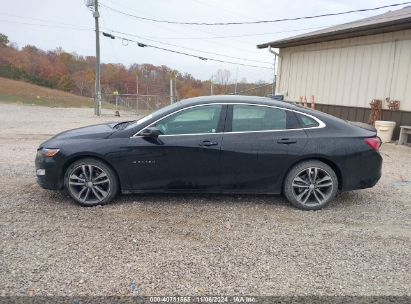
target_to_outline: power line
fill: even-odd
[[[241,60],[246,61],[262,63],[267,64],[273,64],[270,62],[268,62],[250,59],[232,56],[211,52],[205,51],[189,48],[182,46],[167,43],[151,39],[145,37],[113,30],[106,28],[108,30],[114,33],[122,34],[139,38],[159,43],[193,51],[199,52],[216,55],[229,58]],[[63,25],[55,24],[47,24],[33,23],[17,21],[9,20],[1,20],[0,18],[0,22],[4,22],[20,24],[24,25],[37,26],[52,28],[59,28],[76,30],[87,31],[94,31],[94,29],[81,26],[77,27],[75,25],[64,23],[60,23]],[[28,18],[35,20],[41,20],[46,22],[50,22],[57,23],[57,22],[34,18]],[[104,32],[99,31],[105,35],[111,35]],[[23,16],[19,16],[13,15],[16,17],[23,18]]]
[[[273,32],[261,33],[246,34],[236,35],[218,36],[206,37],[205,36],[201,37],[177,37],[155,36],[141,36],[147,38],[161,39],[182,40],[197,40],[216,39],[237,38],[249,37],[258,36],[271,35],[278,34],[308,30],[321,29],[334,26],[336,25],[328,25],[330,26],[311,27],[307,28],[303,28],[290,30]]]
[[[211,61],[236,65],[251,67],[272,70],[272,67],[266,67],[247,64],[236,62],[222,60],[213,58],[200,56],[189,53],[174,50],[157,46],[144,43],[124,37],[115,35],[113,35],[103,32],[103,34],[110,36],[110,35],[114,37],[115,38],[121,39],[123,43],[123,45],[127,46],[129,42],[133,42],[135,43],[140,47],[150,47],[156,49],[187,56],[197,58],[204,61],[208,60]]]
[[[59,25],[50,24],[46,24],[32,23],[9,20],[4,20],[3,18],[0,22],[14,23],[17,24],[27,25],[34,26],[38,26],[52,28],[57,28],[68,29],[84,31],[89,31],[93,29],[89,28],[75,27]]]
[[[195,49],[182,46],[168,43],[156,40],[151,39],[146,37],[133,34],[131,34],[119,31],[108,29],[110,32],[134,37],[141,39],[147,40],[165,45],[173,46],[179,48],[188,50],[198,52],[215,55],[229,58],[241,60],[246,61],[261,63],[266,64],[273,64],[270,62],[257,60],[238,57],[212,52]]]
[[[250,50],[246,48],[242,47],[237,47],[232,44],[234,43],[228,42],[230,43],[225,43],[218,41],[219,42],[210,40],[210,42],[217,45],[238,50],[240,50],[243,52],[254,53],[252,54],[256,55],[256,49]],[[194,28],[190,26],[186,25],[179,25],[191,31],[196,31],[201,32],[212,36],[216,35],[198,27]],[[161,24],[157,23],[157,26],[168,31],[170,31],[184,35],[184,33],[175,30],[175,27],[171,28],[165,24]],[[121,5],[123,9],[125,9],[134,13],[136,12],[132,9],[132,8]],[[249,45],[240,40],[235,39],[231,39],[231,41],[235,41],[238,43],[245,45]],[[140,22],[146,25],[149,21],[138,19],[134,19],[135,21]],[[145,15],[154,18],[159,18],[156,16],[150,15],[145,12],[141,12]],[[110,0],[103,0],[105,1],[109,1],[113,3],[114,5],[118,5]],[[102,4],[100,0],[100,5]],[[103,5],[102,8],[104,8]],[[146,2],[149,3],[151,2]]]
[[[254,14],[250,14],[250,12],[248,10],[246,15],[238,12],[239,11],[235,11],[231,10],[234,8],[227,9],[226,7],[220,5],[216,5],[212,3],[209,3],[212,1],[208,1],[204,2],[200,0],[193,0],[196,2],[203,5],[210,7],[212,7],[220,12],[222,10],[227,12],[232,15],[235,15],[247,18],[259,18]],[[278,25],[277,26],[280,30],[284,30],[286,29],[282,26]]]
[[[99,4],[102,6],[112,11],[131,17],[138,19],[155,22],[162,23],[175,24],[186,25],[215,26],[236,25],[253,24],[272,23],[288,21],[294,21],[298,20],[319,18],[324,17],[341,15],[362,12],[372,11],[404,5],[411,3],[411,0],[406,2],[398,3],[376,7],[344,11],[342,12],[322,14],[310,16],[305,16],[290,18],[286,18],[270,20],[245,21],[237,22],[215,22],[211,23],[207,22],[190,22],[174,21],[162,19],[157,19],[145,17],[140,16],[125,12],[111,7],[104,4]]]
[[[248,37],[269,35],[278,34],[308,30],[320,29],[330,27],[336,26],[335,24],[325,26],[304,28],[282,31],[262,33],[245,34],[237,35],[218,36],[206,37],[207,36],[199,37],[178,37],[156,36],[139,36],[131,34],[124,33],[117,31],[112,30],[107,27],[104,27],[109,31],[116,32],[120,34],[125,34],[130,36],[134,36],[138,38],[150,40],[147,38],[162,39],[189,40],[195,40],[218,39],[235,38]],[[42,21],[46,23],[52,23],[50,24],[45,24],[22,22],[23,21],[8,20],[0,19],[0,22],[8,22],[17,24],[38,26],[54,28],[63,28],[77,30],[87,30],[94,31],[94,29],[86,26],[59,22],[55,21],[36,18],[26,16],[22,16],[0,13],[0,15],[12,16],[13,17]],[[388,19],[390,17],[381,17],[373,19],[376,20]],[[408,13],[400,14],[399,13],[398,17],[406,16]],[[200,52],[204,52],[206,51],[195,50]],[[217,55],[221,55],[222,54],[213,53]],[[253,61],[254,60],[246,59],[245,60]]]
[[[15,18],[24,19],[24,20],[29,19],[36,21],[40,21],[42,22],[67,26],[72,27],[87,29],[91,29],[87,26],[86,26],[75,24],[65,23],[58,21],[49,20],[31,17],[25,16],[17,15],[6,13],[0,12],[0,15],[2,15]],[[11,21],[9,22],[13,22],[17,23],[17,21]]]

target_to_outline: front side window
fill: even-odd
[[[222,105],[208,105],[206,106],[201,106],[187,109],[171,115],[159,121],[155,125],[160,131],[164,135],[192,134],[201,133],[216,133],[218,127]]]
[[[234,105],[233,110],[232,131],[235,132],[258,131],[276,130],[280,130],[287,129],[287,115],[286,111],[282,109],[262,106],[242,105]]]

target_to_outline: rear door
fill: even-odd
[[[212,191],[219,189],[220,167],[220,153],[222,138],[222,133],[226,112],[226,106],[221,104],[208,104],[184,109],[170,115],[158,121],[152,125],[158,128],[162,133],[156,140],[137,136],[130,139],[129,164],[129,177],[133,190],[180,191],[195,190]]]
[[[224,192],[251,192],[280,193],[284,175],[293,162],[299,157],[307,141],[306,133],[301,128],[293,112],[281,108],[270,106],[246,104],[233,104],[228,107],[227,124],[221,148],[221,160],[222,166],[221,181]]]

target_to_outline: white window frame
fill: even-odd
[[[295,110],[291,109],[284,108],[279,106],[275,106],[262,104],[248,103],[240,103],[242,102],[234,103],[229,103],[219,102],[217,103],[208,103],[190,106],[177,110],[162,117],[153,122],[136,133],[130,138],[136,137],[140,137],[140,133],[144,130],[154,125],[158,122],[172,115],[185,110],[197,107],[207,106],[214,105],[241,105],[256,106],[274,108],[280,109],[285,111],[289,111],[303,115],[304,115],[313,119],[318,123],[318,126],[303,128],[286,129],[270,130],[248,131],[239,131],[233,132],[231,131],[227,132],[205,133],[176,134],[159,135],[159,137],[184,136],[207,135],[213,135],[222,134],[226,135],[233,134],[254,133],[273,132],[296,131],[300,130],[315,129],[320,129],[325,127],[326,125],[323,121],[312,115]]]

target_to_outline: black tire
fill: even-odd
[[[114,171],[102,161],[92,158],[86,158],[73,162],[67,169],[64,176],[64,182],[65,188],[69,195],[79,204],[86,207],[90,207],[99,205],[103,205],[113,200],[119,191],[119,185],[117,177]],[[82,199],[86,196],[86,199]]]
[[[292,205],[303,210],[318,210],[323,208],[329,204],[335,197],[338,191],[338,179],[333,169],[323,162],[315,160],[309,160],[297,164],[290,170],[285,179],[283,188],[285,196]]]

